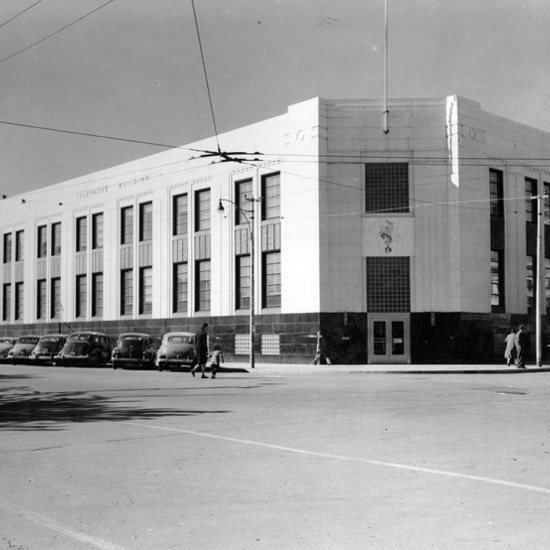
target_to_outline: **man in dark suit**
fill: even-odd
[[[516,349],[516,368],[526,368],[525,363],[526,356],[528,343],[528,335],[526,334],[524,325],[521,325],[516,335],[515,345]]]
[[[195,350],[197,361],[197,365],[191,369],[191,373],[194,377],[196,372],[200,368],[202,372],[201,378],[208,378],[205,374],[205,370],[208,357],[208,337],[207,333],[208,329],[208,323],[204,322],[202,325],[200,330],[196,333],[195,338]]]

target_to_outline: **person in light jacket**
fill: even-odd
[[[515,345],[516,337],[516,329],[512,328],[508,334],[505,339],[506,348],[505,350],[504,357],[507,361],[507,366],[515,365],[516,353],[516,349]]]

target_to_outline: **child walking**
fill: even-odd
[[[214,379],[216,378],[216,375],[220,367],[224,362],[224,359],[221,350],[220,345],[214,345],[214,351],[209,354],[208,359],[207,366],[211,367],[212,374],[211,378]]]

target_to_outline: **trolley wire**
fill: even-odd
[[[74,25],[98,11],[100,10],[109,4],[116,0],[108,0],[108,1],[91,11],[47,36],[30,45],[27,46],[1,59],[0,60],[0,64],[32,48],[59,34]]]

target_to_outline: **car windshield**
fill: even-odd
[[[168,338],[168,342],[173,343],[192,343],[193,338],[190,336],[179,335],[175,335]]]
[[[35,344],[38,342],[38,338],[28,337],[23,337],[22,339],[21,337],[18,341],[19,344]]]

